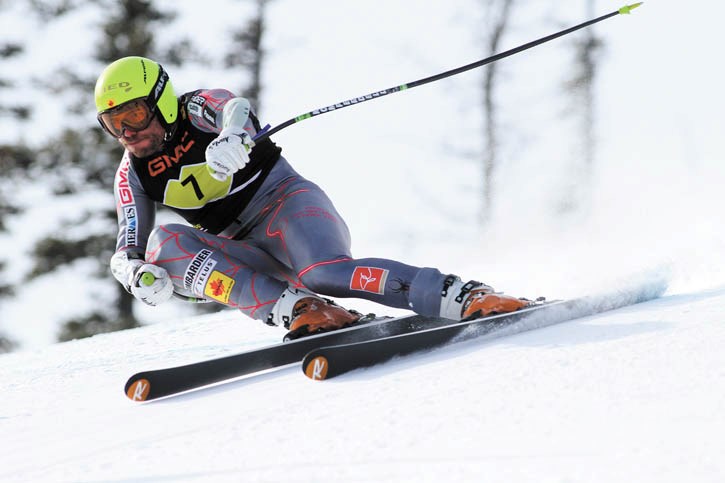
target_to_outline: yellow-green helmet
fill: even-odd
[[[135,99],[144,98],[152,112],[155,108],[160,115],[162,121],[168,126],[172,125],[178,118],[178,100],[174,92],[172,84],[167,74],[160,64],[144,57],[132,56],[119,59],[107,66],[98,78],[95,88],[95,101],[97,113],[101,113]]]

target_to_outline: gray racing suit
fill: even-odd
[[[234,95],[225,89],[195,91],[181,96],[179,121],[173,137],[160,152],[146,158],[136,158],[126,151],[117,172],[114,185],[119,227],[116,251],[123,251],[167,269],[177,294],[218,302],[238,309],[254,319],[267,320],[273,306],[286,288],[306,288],[321,295],[362,298],[397,308],[407,308],[424,315],[439,315],[441,294],[446,276],[436,269],[415,267],[391,260],[376,258],[353,259],[349,229],[323,190],[298,174],[281,154],[281,150],[270,139],[258,143],[251,152],[249,164],[225,181],[216,180],[207,170],[204,154],[205,148],[221,132],[223,106]],[[165,205],[183,217],[190,225],[178,223],[155,226],[156,203]],[[244,128],[253,137],[261,127],[253,113]]]

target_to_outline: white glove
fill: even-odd
[[[173,293],[173,285],[167,271],[161,267],[148,263],[141,259],[135,254],[122,251],[114,254],[110,263],[113,275],[127,290],[140,300],[149,305],[157,305],[169,299]]]
[[[230,128],[225,128],[220,133],[207,147],[205,155],[208,169],[211,175],[216,179],[223,182],[227,177],[232,175],[244,167],[249,161],[249,154],[251,142],[251,137],[244,130],[240,133],[235,132]]]
[[[135,297],[148,305],[155,306],[160,304],[171,298],[173,294],[173,285],[168,272],[163,268],[149,263],[145,263],[136,270],[134,278],[130,287],[131,292]]]

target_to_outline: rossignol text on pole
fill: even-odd
[[[467,71],[499,60],[576,31],[620,14],[628,14],[644,2],[641,2],[625,6],[613,12],[593,19],[539,39],[530,42],[506,51],[472,63],[438,74],[411,82],[350,99],[310,111],[288,120],[281,124],[272,128],[268,125],[255,136],[254,141],[260,141],[291,125],[316,116],[378,98],[383,96],[429,83]]]

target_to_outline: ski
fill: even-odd
[[[305,354],[319,346],[342,344],[401,334],[409,331],[426,329],[452,323],[454,321],[433,317],[426,317],[418,315],[408,315],[395,318],[378,318],[365,323],[334,331],[309,336],[232,355],[185,365],[141,372],[130,377],[124,387],[125,394],[133,401],[147,401],[174,395],[218,383],[276,368],[301,361]]]
[[[447,344],[473,339],[490,339],[543,327],[628,306],[657,298],[664,292],[666,286],[656,282],[606,295],[585,297],[564,301],[551,302],[509,313],[427,329],[389,336],[372,340],[329,346],[321,346],[309,352],[303,360],[302,369],[306,376],[314,380],[329,379],[357,369],[368,367],[389,361],[394,358],[437,348]]]

